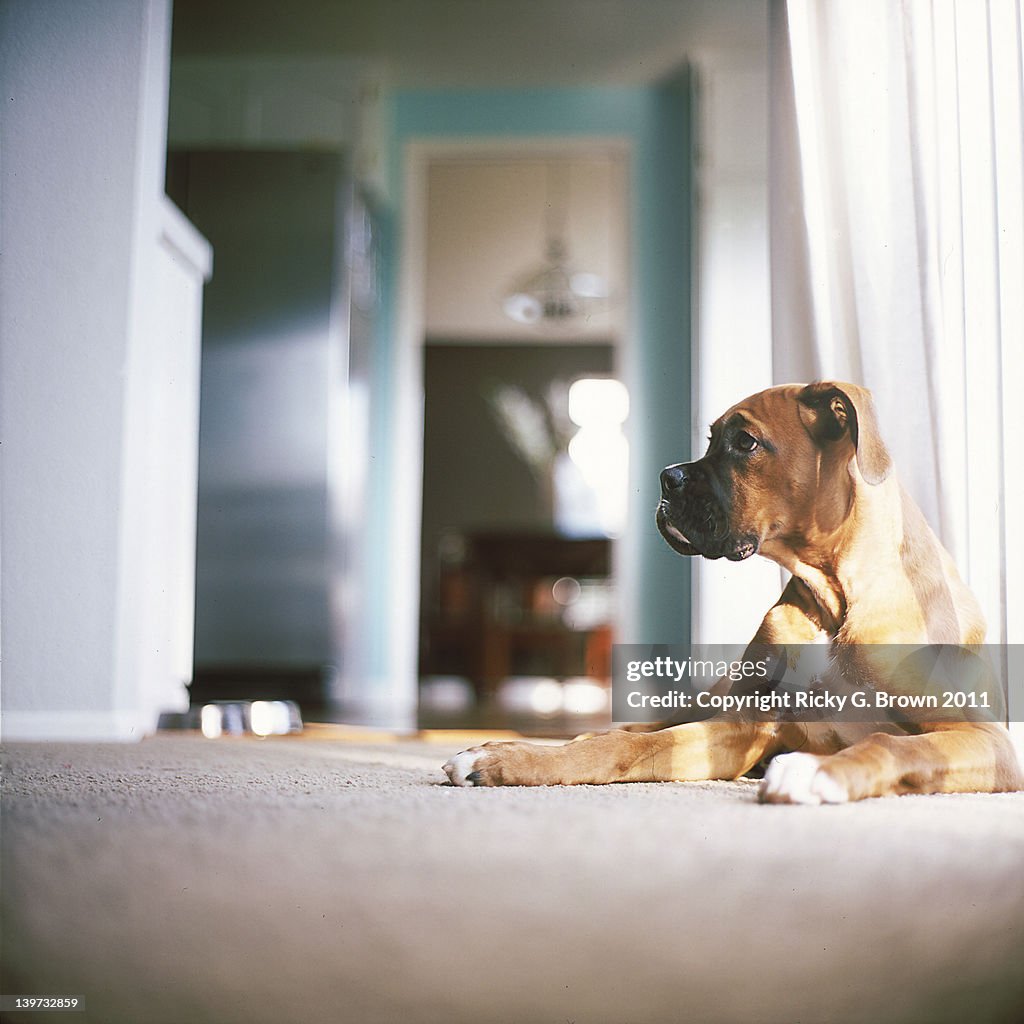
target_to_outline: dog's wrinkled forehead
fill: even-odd
[[[855,455],[857,468],[863,480],[871,486],[887,480],[892,468],[892,461],[879,433],[876,411],[870,392],[859,385],[832,381],[819,381],[811,384],[791,384],[774,387],[750,396],[730,408],[712,427],[712,450],[716,439],[736,430],[749,430],[764,447],[783,447],[808,446],[842,455],[848,451]]]
[[[806,436],[801,423],[799,411],[799,397],[801,386],[784,385],[771,388],[751,395],[730,407],[712,425],[713,436],[730,428],[752,429],[760,438],[771,439],[775,435],[798,437]]]

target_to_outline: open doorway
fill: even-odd
[[[626,161],[622,146],[572,143],[499,152],[465,151],[437,155],[426,163],[423,374],[424,414],[419,637],[420,721],[423,725],[513,727],[532,732],[572,733],[607,724],[611,644],[616,632],[615,543],[625,523],[628,394],[622,380],[622,350],[627,338]],[[561,298],[549,270],[563,266],[573,283]],[[583,297],[577,309],[572,291],[578,286]]]

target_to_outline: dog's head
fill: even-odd
[[[820,382],[808,385],[787,385],[762,391],[733,406],[712,425],[707,454],[695,462],[672,465],[662,471],[657,526],[666,540],[679,554],[742,560],[760,551],[768,556],[779,544],[792,550],[832,533],[849,517],[858,481],[877,486],[888,476],[892,464],[878,433],[873,403],[868,390],[846,383]]]

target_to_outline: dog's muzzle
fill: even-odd
[[[662,495],[656,514],[657,527],[668,544],[681,555],[700,555],[712,559],[723,557],[737,561],[752,556],[758,549],[757,538],[747,533],[737,535],[731,530],[721,489],[701,462],[671,465],[663,470],[660,478]]]
[[[682,516],[675,511],[675,504],[682,504],[682,493],[687,481],[686,465],[674,465],[664,469],[661,474],[661,485],[662,497],[657,510],[656,519],[659,530],[670,546],[679,553],[685,555],[696,555],[701,553],[684,532],[682,526]]]

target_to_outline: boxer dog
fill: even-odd
[[[792,577],[747,648],[748,656],[785,645],[826,644],[832,662],[856,663],[860,684],[886,691],[904,685],[884,662],[896,645],[981,645],[986,627],[978,604],[913,501],[901,487],[879,433],[870,392],[838,381],[773,387],[735,405],[713,424],[708,452],[698,461],[670,466],[662,472],[657,525],[667,543],[680,555],[741,560],[760,553],[788,570]],[[965,721],[931,712],[891,723],[799,722],[772,715],[721,714],[703,721],[622,728],[550,747],[517,741],[488,743],[459,753],[443,767],[454,786],[601,784],[634,781],[687,781],[738,778],[770,758],[758,795],[763,802],[820,804],[907,793],[996,792],[1024,788],[1024,782],[1007,729],[994,721]]]

